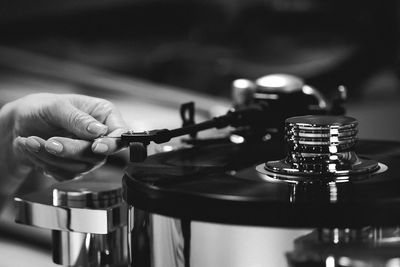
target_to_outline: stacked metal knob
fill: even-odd
[[[302,116],[289,118],[285,122],[285,139],[287,146],[288,153],[285,159],[277,161],[270,161],[265,164],[265,169],[273,173],[278,173],[286,175],[311,176],[342,176],[375,172],[380,167],[377,162],[372,160],[359,158],[354,151],[354,147],[357,141],[358,123],[356,119],[350,117],[338,116]]]

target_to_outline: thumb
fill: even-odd
[[[58,112],[54,113],[54,117],[58,123],[64,129],[73,134],[79,138],[86,139],[93,139],[98,137],[107,133],[108,127],[98,121],[90,115],[80,110],[74,106],[69,104],[67,105],[63,105],[57,110]]]

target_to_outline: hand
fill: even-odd
[[[36,167],[45,173],[59,180],[70,179],[80,176],[102,165],[105,161],[106,157],[122,148],[119,139],[107,138],[98,138],[104,136],[118,136],[127,131],[127,127],[122,118],[111,102],[103,99],[80,95],[68,94],[62,95],[42,93],[29,95],[10,103],[3,107],[2,111],[12,118],[8,122],[8,126],[11,131],[12,151],[12,159],[16,162]]]

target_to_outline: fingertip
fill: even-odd
[[[99,141],[92,143],[92,150],[94,153],[101,154],[107,154],[109,153],[109,149],[108,145],[103,143]]]
[[[24,153],[24,152],[26,149],[26,139],[25,137],[21,137],[19,136],[15,138],[13,142],[13,146],[16,152],[17,150],[18,152],[19,153]]]
[[[105,125],[99,122],[90,122],[86,129],[89,133],[94,135],[97,136],[105,135],[106,134],[108,130],[108,126]]]
[[[64,148],[62,144],[58,141],[54,139],[48,139],[45,143],[45,147],[46,151],[50,153],[55,155],[60,154],[63,150]]]
[[[25,146],[26,140],[27,138],[19,136],[15,138],[14,141],[15,144]]]
[[[41,148],[41,145],[39,141],[33,137],[29,137],[25,139],[25,145],[30,151],[35,152],[39,152]]]

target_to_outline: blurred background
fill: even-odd
[[[94,69],[103,71],[99,76],[120,80],[124,77],[187,89],[188,91],[229,99],[232,79],[241,78],[254,79],[270,73],[286,73],[298,75],[327,95],[331,94],[340,83],[346,85],[349,90],[350,101],[358,107],[361,101],[369,108],[377,105],[376,118],[382,118],[381,110],[385,108],[384,114],[396,112],[388,108],[388,101],[399,98],[399,14],[400,10],[396,0],[379,1],[369,0],[329,0],[325,1],[311,0],[209,0],[205,1],[161,0],[123,0],[79,1],[43,0],[32,2],[24,0],[0,2],[0,65],[4,67],[0,75],[7,76],[10,70],[14,78],[16,72],[45,78],[45,82],[64,80],[63,86],[69,88],[79,80],[91,80],[93,84],[85,83],[79,90],[86,94],[98,93],[98,87],[104,87],[101,93],[117,94],[100,79],[89,77],[88,72],[94,73]],[[396,140],[400,131],[396,129],[395,134],[386,137]],[[354,113],[363,120],[366,111]],[[78,68],[91,67],[91,71]]]
[[[364,138],[400,140],[400,128],[397,117],[400,110],[400,59],[399,55],[400,17],[400,7],[396,0],[377,1],[373,0],[202,0],[71,0],[0,1],[0,105],[29,93],[39,92],[80,93],[108,98],[117,104],[124,117],[133,128],[139,130],[179,126],[178,108],[180,103],[191,100],[195,100],[201,116],[208,117],[230,106],[231,81],[238,78],[254,79],[272,73],[287,73],[299,76],[328,96],[332,94],[338,85],[345,84],[349,90],[348,114],[360,120],[360,136]],[[13,250],[9,239],[3,249]],[[50,247],[46,240],[42,246],[46,252]],[[8,234],[3,230],[0,236],[4,238]]]
[[[188,1],[170,0],[131,1],[125,0],[79,1],[43,0],[32,2],[23,0],[3,1],[0,5],[0,28],[2,44],[52,57],[91,65],[114,72],[220,96],[228,97],[232,79],[241,77],[256,78],[269,73],[283,72],[298,75],[321,90],[328,92],[340,82],[351,88],[350,95],[355,98],[372,92],[366,92],[365,83],[378,74],[389,71],[396,72],[399,30],[397,1],[391,0],[380,2],[372,0],[335,1],[301,0],[253,0],[249,1],[227,0]]]

